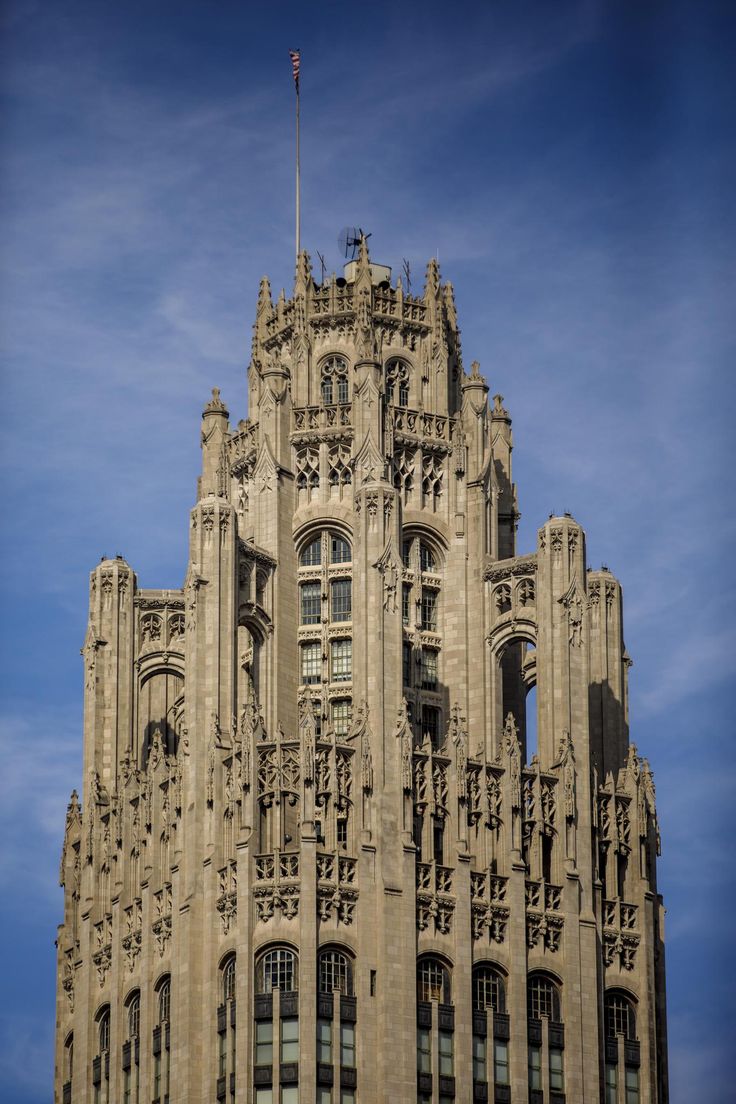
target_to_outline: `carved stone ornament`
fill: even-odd
[[[400,745],[399,749],[400,761],[401,781],[404,792],[411,793],[413,788],[412,753],[412,737],[411,728],[408,717],[408,706],[405,698],[399,707],[396,735]]]
[[[518,736],[518,730],[512,713],[508,712],[504,729],[505,747],[508,760],[508,767],[512,809],[521,809],[521,798],[521,751]]]
[[[583,642],[583,629],[584,607],[583,602],[578,592],[577,579],[574,575],[566,593],[557,601],[566,610],[569,629],[568,640],[571,647],[580,648]]]

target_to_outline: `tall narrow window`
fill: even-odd
[[[99,1049],[97,1057],[93,1061],[94,1104],[109,1104],[109,1064],[110,1032],[110,1008],[106,1006],[98,1013],[97,1022],[98,1044]]]
[[[417,1068],[419,1073],[431,1073],[431,1041],[430,1030],[425,1027],[418,1027],[417,1032]]]
[[[546,1018],[554,1022],[560,1022],[560,1002],[558,988],[552,980],[543,975],[536,974],[529,977],[528,988],[528,1014],[530,1018],[537,1019]]]
[[[402,586],[402,622],[405,627],[410,626],[411,585],[404,583]]]
[[[345,1068],[354,1068],[356,1064],[355,1059],[355,1027],[353,1023],[347,1022],[342,1022],[340,1026],[340,1037],[341,1065]]]
[[[428,648],[422,648],[421,657],[421,674],[422,688],[434,690],[437,688],[438,676],[438,653],[436,649]]]
[[[425,704],[422,707],[421,721],[422,725],[422,742],[429,742],[435,750],[439,749],[441,743],[440,732],[440,712],[437,707]]]
[[[445,825],[444,818],[438,816],[433,817],[433,858],[436,864],[441,865],[444,863],[444,839]]]
[[[139,1096],[139,1068],[140,1002],[140,995],[136,992],[129,998],[127,1006],[127,1039],[123,1047],[123,1104],[138,1104]]]
[[[338,579],[331,582],[331,617],[332,621],[347,621],[351,620],[352,612],[352,606],[351,579]]]
[[[73,1081],[74,1040],[72,1032],[65,1041],[64,1046],[63,1089],[64,1104],[71,1104],[72,1099]]]
[[[320,641],[311,641],[301,645],[301,681],[303,685],[317,684],[321,682],[322,672],[322,657]]]
[[[482,964],[473,969],[473,1011],[482,1012],[489,1010],[501,1013],[505,1011],[505,988],[503,979],[498,971],[490,965]]]
[[[255,1026],[255,1065],[261,1065],[272,1066],[273,1060],[273,1024],[272,1020],[258,1020]]]
[[[333,535],[331,538],[331,563],[335,564],[350,563],[352,558],[351,546],[345,539]]]
[[[153,1038],[153,1047],[154,1099],[162,1099],[168,1097],[170,1092],[170,1033],[171,987],[169,978],[165,978],[159,985],[157,1006],[158,1020],[154,1027]]]
[[[439,1070],[440,1076],[453,1076],[454,1069],[453,1058],[453,1034],[445,1031],[439,1031]]]
[[[350,729],[352,718],[352,704],[350,699],[337,699],[332,701],[331,706],[331,723],[336,736],[343,737],[347,735]]]
[[[332,640],[331,651],[331,678],[333,682],[351,681],[352,677],[352,638]]]
[[[422,587],[421,600],[422,621],[421,625],[423,631],[437,631],[437,591]]]
[[[321,587],[319,582],[302,583],[300,590],[301,594],[301,624],[319,624],[321,620]]]
[[[222,969],[221,978],[222,1003],[218,1011],[218,1077],[227,1079],[225,1087],[232,1098],[235,1094],[235,1078],[237,1066],[236,1057],[236,1033],[235,1029],[236,993],[236,958],[232,954],[226,961]]]
[[[321,564],[321,538],[317,537],[304,547],[300,556],[299,562],[301,567],[318,566]]]
[[[318,1019],[317,1024],[317,1062],[332,1065],[332,1021],[327,1019]]]
[[[473,1061],[473,1080],[479,1082],[487,1082],[486,1054],[486,1045],[487,1041],[485,1036],[474,1035],[472,1047]]]
[[[404,640],[402,652],[402,679],[404,687],[409,687],[413,684],[412,673],[412,662],[413,650],[411,642]]]
[[[509,1065],[508,1044],[505,1040],[494,1039],[494,1080],[497,1085],[509,1085]]]
[[[322,952],[319,957],[319,992],[325,994],[331,994],[336,990],[346,996],[353,996],[353,979],[351,963],[347,956],[338,950],[327,950]]]
[[[323,377],[321,387],[322,402],[326,405],[331,405],[333,400],[333,382],[331,378],[327,377]]]
[[[281,1020],[281,1054],[280,1059],[281,1063],[297,1062],[299,1058],[299,1022],[297,1017],[288,1017]]]
[[[529,1088],[539,1090],[542,1088],[542,1055],[540,1046],[533,1045],[529,1047],[528,1056],[528,1074]]]

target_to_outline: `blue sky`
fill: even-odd
[[[0,1082],[6,1102],[34,1104],[50,1098],[54,1001],[54,931],[62,911],[57,876],[65,804],[80,775],[82,674],[88,571],[103,554],[125,554],[145,586],[180,586],[185,569],[186,523],[199,463],[199,414],[213,384],[220,386],[235,421],[246,414],[245,369],[259,277],[288,288],[293,269],[293,94],[287,50],[302,48],[303,242],[336,269],[339,228],[354,223],[371,232],[372,255],[397,269],[407,257],[417,284],[432,253],[455,285],[466,364],[475,358],[514,416],[521,552],[533,549],[535,530],[551,511],[570,510],[586,529],[591,564],[607,563],[624,583],[627,646],[636,664],[631,673],[632,738],[655,769],[664,850],[659,875],[666,900],[672,1103],[726,1101],[732,1088],[733,990],[733,725],[734,587],[726,550],[733,545],[734,291],[734,18],[731,4],[666,2],[274,4],[6,0],[1,17],[3,106],[0,223],[0,336],[3,368],[5,527],[0,578],[3,607],[0,805],[0,936],[14,951],[6,963],[0,1021]]]

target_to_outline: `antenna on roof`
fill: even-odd
[[[402,259],[402,265],[406,281],[407,287],[407,291],[410,291],[411,287],[410,262],[406,259]]]
[[[369,238],[371,234],[364,234],[361,228],[357,227],[345,227],[340,233],[338,239],[338,246],[341,253],[348,262],[357,259],[360,243],[362,237]]]
[[[323,284],[325,280],[326,267],[324,257],[324,255],[317,250],[317,256],[319,259],[321,267],[321,283]]]

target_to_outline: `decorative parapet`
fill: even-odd
[[[265,922],[273,917],[277,908],[283,919],[290,920],[297,916],[299,904],[299,853],[277,853],[255,857],[255,883],[253,892],[256,906],[257,920]]]
[[[156,917],[152,925],[152,931],[155,936],[160,956],[164,954],[171,938],[172,926],[172,906],[171,883],[166,883],[161,890],[154,894],[154,905],[156,913]]]
[[[484,580],[494,583],[499,583],[505,580],[517,579],[521,577],[535,575],[537,571],[537,560],[536,553],[530,553],[499,561],[495,560],[488,562],[484,572]]]
[[[558,951],[564,922],[561,912],[562,904],[562,888],[537,881],[526,881],[526,904],[527,944],[530,949],[539,945],[553,952]]]
[[[347,403],[318,406],[295,407],[292,412],[292,442],[298,444],[301,437],[332,430],[340,431],[352,428],[352,403]]]
[[[248,421],[241,421],[238,425],[236,432],[230,437],[229,445],[230,469],[233,476],[239,475],[254,462],[257,449],[256,424]]]
[[[603,900],[603,954],[606,967],[618,966],[628,971],[633,970],[636,952],[640,939],[637,929],[638,923],[637,919],[638,909],[636,905],[625,902],[618,900]]]
[[[125,934],[122,940],[122,949],[125,956],[128,971],[132,972],[141,949],[142,941],[142,901],[138,897],[129,907],[124,910],[125,924]]]
[[[473,938],[477,940],[481,938],[486,930],[493,941],[500,944],[504,941],[509,917],[509,909],[506,904],[508,879],[485,871],[471,873],[471,917]]]
[[[455,419],[444,415],[437,415],[422,411],[418,411],[403,407],[394,407],[391,412],[391,421],[394,438],[398,443],[409,442],[416,442],[420,440],[444,443],[449,447],[453,439],[455,427]]]
[[[216,909],[220,916],[223,928],[223,934],[228,934],[231,926],[237,916],[237,864],[235,860],[230,860],[224,867],[218,870],[219,889],[216,904]]]
[[[334,911],[336,921],[347,925],[352,923],[358,892],[356,886],[357,860],[346,856],[340,856],[330,853],[317,853],[317,908],[320,920],[324,922],[329,921]]]
[[[433,921],[435,928],[440,934],[447,934],[451,931],[452,919],[455,908],[455,900],[453,896],[453,869],[431,863],[420,863],[416,865],[417,905],[417,925],[420,931],[425,931]]]

